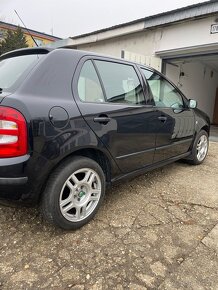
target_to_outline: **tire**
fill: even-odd
[[[105,193],[105,176],[102,169],[98,163],[91,159],[84,157],[77,156],[62,163],[51,175],[44,190],[41,201],[41,211],[44,218],[50,223],[54,224],[54,225],[66,230],[74,230],[80,228],[91,220],[98,210],[103,200]]]
[[[194,142],[192,149],[192,153],[188,161],[192,164],[194,165],[198,165],[202,163],[205,159],[207,155],[209,146],[209,139],[208,134],[205,130],[201,130],[197,135]]]

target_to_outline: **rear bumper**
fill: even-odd
[[[43,190],[49,175],[54,166],[54,164],[36,152],[32,151],[30,155],[26,155],[15,158],[0,158],[0,199],[9,200],[19,201],[26,204],[33,205],[37,204],[39,202],[41,194]]]
[[[27,163],[30,159],[30,155],[26,155],[22,156],[13,158],[0,158],[0,198],[8,199],[17,200],[21,199],[21,196],[26,193],[29,189],[28,182],[28,178],[25,171],[26,171]]]
[[[17,157],[7,158],[0,158],[0,174],[2,174],[2,170],[4,173],[4,167],[8,166],[12,166],[19,165],[19,164],[24,165],[24,163],[25,163],[29,160],[30,156],[29,154],[26,155]],[[10,174],[10,172],[7,172],[7,174]],[[12,173],[13,175],[13,172]]]

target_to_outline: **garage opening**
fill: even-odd
[[[193,99],[197,100],[198,104],[198,108],[202,110],[207,113],[210,118],[211,123],[218,126],[218,54],[209,54],[207,55],[186,56],[184,57],[168,58],[163,60],[163,71],[169,79],[171,79],[189,99]]]

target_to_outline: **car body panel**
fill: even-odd
[[[155,116],[156,114],[153,109],[142,107],[109,104],[105,106],[104,104],[85,104],[80,102],[78,104],[82,114],[90,128],[95,132],[98,137],[108,149],[118,165],[123,172],[128,172],[143,167],[152,163],[154,158],[156,129],[154,125],[155,121]],[[103,115],[107,115],[110,119],[109,124],[101,124],[94,121],[94,118]]]
[[[159,108],[160,116],[166,117],[166,120],[159,128],[156,139],[156,145],[155,158],[154,162],[165,160],[169,158],[174,157],[187,152],[192,142],[195,129],[195,120],[193,111],[190,109],[185,109],[181,110],[169,108]]]
[[[145,105],[138,105],[115,103],[90,103],[81,101],[78,95],[77,86],[79,75],[84,63],[88,60],[96,60],[100,59],[96,57],[83,57],[78,65],[74,78],[72,87],[75,100],[81,113],[88,125],[109,150],[112,156],[122,172],[129,172],[143,167],[153,163],[155,147],[156,127],[155,125],[157,121],[155,110],[149,106],[146,106],[146,95],[144,95],[145,101]],[[94,118],[104,116],[110,118],[110,121],[106,124],[95,122]],[[144,84],[137,68],[138,67],[133,66],[137,74],[144,92],[145,92]],[[113,62],[115,61],[105,57],[100,60]],[[122,61],[118,63],[126,63]]]
[[[141,70],[144,80],[147,84],[148,88],[148,94],[150,97],[151,102],[156,108],[159,113],[159,118],[163,122],[159,124],[158,132],[156,136],[156,148],[155,152],[154,163],[166,160],[173,157],[178,156],[188,151],[193,141],[193,137],[195,134],[195,115],[194,110],[189,108],[187,99],[177,87],[165,76],[159,72],[154,69],[140,65],[139,68]],[[163,78],[170,85],[171,85],[175,92],[180,96],[183,101],[183,108],[160,107],[156,106],[153,97],[150,87],[142,70],[142,69],[156,74]]]

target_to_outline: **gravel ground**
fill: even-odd
[[[0,289],[74,289],[78,290],[87,289],[97,290],[104,289],[129,289],[133,290],[154,289],[213,289],[218,290],[218,151],[218,143],[211,143],[209,155],[204,164],[195,167],[184,163],[179,162],[146,174],[109,190],[107,194],[103,205],[93,221],[79,230],[72,232],[66,232],[52,227],[44,223],[38,213],[37,209],[0,207]]]

